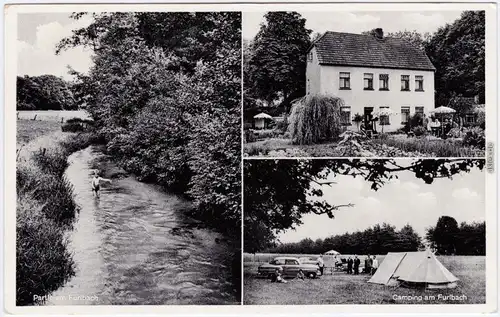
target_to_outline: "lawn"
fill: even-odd
[[[22,145],[26,144],[31,141],[38,137],[58,131],[61,131],[61,124],[57,121],[23,120],[17,120],[17,129],[16,142],[18,147]]]
[[[245,262],[244,275],[244,304],[278,305],[335,304],[473,304],[485,303],[486,286],[485,281],[485,256],[437,256],[441,263],[453,273],[459,280],[457,289],[450,289],[428,290],[399,287],[391,287],[382,285],[367,283],[370,277],[366,275],[348,275],[342,272],[335,272],[316,279],[306,279],[305,281],[291,280],[286,284],[272,283],[266,279],[256,276],[257,263]],[[447,298],[439,297],[440,293],[442,297],[447,295],[462,296],[463,300],[452,300],[451,297]],[[425,299],[426,295],[435,297],[435,299]],[[403,298],[397,296],[412,296]]]
[[[248,142],[244,144],[244,156],[287,157],[350,157],[354,156],[359,157],[483,157],[485,152],[482,150],[467,146],[462,145],[462,139],[453,139],[443,140],[431,136],[419,137],[408,137],[402,134],[391,135],[389,134],[384,134],[377,138],[358,141],[359,148],[333,141],[319,144],[307,145],[296,145],[292,143],[291,139],[282,137],[270,137],[253,142]]]

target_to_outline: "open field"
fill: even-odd
[[[30,111],[27,110],[23,111],[17,111],[17,118],[21,120],[33,120],[36,115],[36,120],[49,121],[56,121],[58,122],[65,121],[72,118],[89,119],[89,116],[87,112],[83,110],[36,110]]]
[[[441,289],[433,290],[413,289],[401,287],[396,287],[367,283],[370,277],[366,275],[348,275],[342,272],[335,272],[331,274],[327,274],[317,279],[308,279],[304,281],[290,280],[288,284],[272,283],[266,279],[260,278],[255,274],[258,263],[250,262],[244,262],[244,304],[278,305],[335,304],[472,304],[485,303],[486,286],[485,281],[485,256],[437,256],[441,263],[453,273],[459,280],[457,289]],[[450,297],[446,298],[446,295],[462,296],[463,300],[454,300]],[[425,295],[436,297],[426,299]],[[403,298],[397,296],[412,296]],[[381,263],[384,261],[380,256]]]
[[[61,124],[56,121],[22,120],[17,120],[17,127],[16,142],[18,147],[21,145],[26,144],[35,139],[44,135],[50,134],[57,131],[61,131]]]

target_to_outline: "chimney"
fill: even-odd
[[[383,39],[383,29],[381,28],[377,28],[375,29],[374,30],[374,36],[379,39]]]

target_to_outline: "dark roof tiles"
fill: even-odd
[[[372,35],[365,35],[335,32],[328,31],[312,45],[316,47],[320,64],[329,65],[338,65],[406,69],[435,71],[434,67],[425,53],[405,41],[401,39],[386,37],[379,39]]]

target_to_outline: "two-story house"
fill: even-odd
[[[342,123],[352,129],[357,129],[352,120],[355,114],[363,116],[367,129],[373,129],[373,123],[370,123],[374,117],[378,118],[377,126],[384,125],[384,132],[394,131],[403,126],[408,120],[410,116],[416,113],[428,114],[430,110],[434,109],[434,75],[435,69],[425,52],[400,39],[384,37],[382,29],[376,29],[373,35],[367,35],[333,32],[327,32],[317,40],[313,44],[307,53],[307,94],[315,94],[332,95],[343,98],[345,105],[341,110]]]

